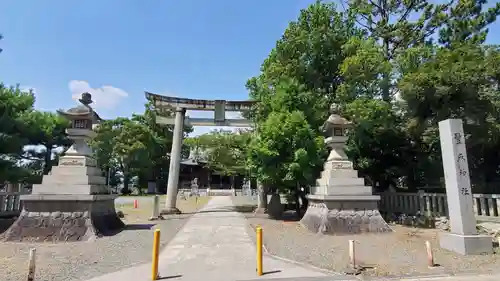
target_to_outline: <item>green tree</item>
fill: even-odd
[[[140,170],[151,167],[150,155],[152,150],[148,145],[153,144],[153,136],[150,129],[142,124],[133,119],[123,118],[119,118],[112,120],[108,120],[101,123],[96,130],[96,135],[90,143],[94,150],[97,160],[105,171],[114,168],[115,164],[119,168],[123,176],[123,193],[129,193],[129,184],[132,177],[137,175]]]
[[[141,172],[142,176],[155,179],[158,191],[165,193],[166,191],[165,184],[168,176],[169,166],[169,155],[171,151],[173,131],[173,125],[156,124],[156,119],[158,114],[151,103],[147,103],[145,106],[145,112],[141,115],[134,115],[133,119],[140,124],[148,128],[152,137],[151,142],[148,146],[150,157],[148,165],[144,165]],[[165,112],[164,110],[163,115],[172,116],[171,112]]]
[[[381,55],[389,62],[393,62],[399,52],[403,52],[409,48],[426,44],[431,44],[439,30],[439,42],[446,45],[467,40],[471,40],[475,42],[484,42],[487,33],[486,26],[493,22],[500,12],[500,3],[484,12],[483,6],[488,2],[484,0],[479,1],[469,0],[452,0],[446,3],[432,3],[427,0],[394,1],[378,0],[349,0],[348,5],[348,12],[365,31],[368,36],[374,39]],[[380,73],[381,93],[382,99],[388,102],[392,101],[393,95],[397,92],[394,82],[400,75],[394,69],[387,70]],[[359,55],[363,56],[362,51]]]
[[[448,47],[452,47],[458,43],[458,47],[464,43],[481,44],[485,42],[488,32],[487,26],[496,21],[497,17],[500,13],[500,3],[497,2],[494,6],[485,10],[484,6],[489,2],[485,0],[454,0],[455,5],[449,8],[449,17],[445,23],[439,31],[439,43]]]
[[[16,181],[29,175],[29,172],[19,165],[19,162],[22,158],[23,150],[24,146],[29,144],[29,129],[24,121],[28,118],[33,109],[34,100],[34,96],[32,92],[25,92],[20,90],[19,87],[7,87],[0,83],[0,130],[2,134],[0,141],[0,155],[3,155],[0,159],[0,181]]]
[[[484,185],[498,177],[500,163],[498,156],[500,129],[499,125],[500,99],[498,88],[500,69],[497,65],[500,61],[500,52],[498,47],[481,46],[472,41],[466,41],[461,45],[454,43],[453,48],[444,47],[436,48],[432,53],[432,57],[404,76],[399,83],[401,94],[407,104],[408,130],[413,136],[420,136],[419,140],[425,145],[427,155],[440,155],[437,122],[449,118],[459,118],[465,120],[464,129],[468,135],[468,145],[472,174],[474,183]],[[433,161],[438,166],[441,158],[439,157]]]
[[[419,119],[427,120],[427,106],[420,97],[417,101],[406,100],[408,96],[401,94],[402,81],[408,81],[407,86],[412,84],[412,80],[407,80],[407,75],[416,75],[423,70],[422,65],[434,60],[437,46],[431,39],[438,35],[439,43],[447,48],[458,46],[466,41],[476,44],[482,44],[486,35],[487,25],[493,21],[498,13],[497,6],[486,11],[482,8],[485,1],[454,1],[444,4],[432,4],[427,1],[418,0],[406,2],[369,1],[357,0],[350,2],[349,12],[366,32],[367,37],[353,37],[343,47],[345,58],[340,69],[344,80],[338,89],[337,97],[347,117],[355,121],[356,129],[351,133],[348,149],[356,165],[364,175],[378,183],[384,188],[395,183],[399,179],[403,179],[405,185],[410,188],[435,183],[441,176],[437,124],[433,124],[429,130],[414,125]],[[375,118],[362,119],[358,116],[369,116],[368,111],[386,115]],[[376,98],[385,101],[387,106],[367,100]],[[404,161],[407,165],[398,165],[397,157]],[[395,94],[399,94],[399,100],[395,99]],[[425,95],[433,95],[432,90]],[[411,114],[418,109],[419,114]]]
[[[70,143],[66,135],[65,130],[69,124],[67,121],[52,113],[42,112],[34,110],[33,106],[35,99],[33,91],[23,91],[16,87],[7,87],[0,83],[0,131],[3,135],[0,139],[0,153],[3,157],[0,160],[0,181],[30,181],[38,177],[40,171],[36,168],[39,165],[31,162],[39,162],[43,163],[41,174],[47,173],[50,169],[53,163],[52,159],[53,155],[52,150],[57,147],[66,146]],[[41,152],[26,148],[40,145],[44,146],[45,150]]]
[[[412,46],[425,43],[435,33],[438,28],[442,26],[448,18],[446,12],[452,3],[438,4],[432,4],[426,0],[394,1],[376,0],[372,1],[362,0],[350,0],[348,13],[355,18],[357,23],[364,29],[369,37],[374,39],[381,55],[389,62],[393,60],[398,52]],[[381,88],[380,95],[384,101],[389,102],[392,100],[394,93],[392,85],[392,81],[396,75],[391,69],[381,72],[380,80]],[[410,16],[416,18],[416,20],[410,20]],[[363,51],[357,54],[363,57]]]
[[[321,115],[327,113],[330,105],[335,99],[337,88],[342,80],[339,69],[345,57],[341,47],[352,37],[363,35],[362,31],[356,27],[354,19],[349,17],[345,13],[337,12],[335,4],[317,2],[302,10],[297,20],[290,23],[283,35],[262,65],[260,75],[252,78],[246,83],[251,98],[259,102],[257,107],[251,112],[252,118],[255,122],[260,122],[266,119],[269,113],[273,111],[271,107],[271,97],[276,93],[278,85],[282,84],[284,80],[293,80],[295,91],[299,90],[309,101],[319,101],[304,113],[313,126],[321,125],[324,120],[311,120],[314,111]],[[311,102],[303,107],[312,106]],[[325,116],[314,116],[320,119]],[[313,127],[315,131],[319,127]]]
[[[326,151],[324,145],[324,138],[317,135],[308,123],[304,114],[300,111],[295,111],[291,112],[284,110],[272,112],[267,120],[259,125],[255,136],[250,144],[249,155],[249,165],[251,169],[256,171],[257,179],[266,185],[271,186],[271,191],[279,191],[283,193],[292,195],[295,199],[297,215],[300,215],[299,198],[302,195],[301,188],[306,188],[315,184],[315,181],[323,167],[323,161],[326,156]]]
[[[145,114],[135,114],[130,118],[119,118],[103,121],[96,130],[96,135],[90,142],[97,160],[101,168],[105,171],[111,170],[113,174],[120,173],[123,178],[123,192],[130,192],[129,184],[132,177],[137,177],[140,190],[151,177],[155,178],[158,188],[162,186],[168,176],[169,162],[169,155],[171,148],[173,126],[167,125],[157,124],[156,119],[158,112],[153,107],[151,103],[146,104]],[[187,125],[184,129],[186,134],[193,129]],[[171,116],[171,112],[163,111],[162,114],[166,117]]]
[[[290,23],[283,35],[262,65],[260,75],[249,80],[247,86],[251,98],[258,102],[249,116],[254,122],[256,127],[254,149],[259,149],[262,153],[251,157],[252,168],[255,172],[258,179],[273,191],[279,188],[282,192],[290,194],[297,198],[300,194],[299,187],[308,188],[322,169],[324,143],[315,143],[320,137],[320,128],[328,116],[330,106],[336,99],[337,89],[342,81],[340,67],[345,58],[342,46],[353,36],[361,37],[363,33],[355,24],[354,18],[345,13],[338,12],[334,3],[323,3],[319,1],[300,11],[298,19]],[[282,119],[292,126],[299,126],[287,132],[287,138],[296,142],[290,147],[278,145],[282,140],[279,130],[281,124],[275,123],[273,128],[267,123]],[[300,161],[308,158],[309,164],[300,175],[294,168],[305,164]],[[288,174],[286,182],[282,177],[273,177],[271,171],[282,168],[279,175]],[[268,154],[265,150],[266,146],[273,147]],[[301,126],[308,126],[308,129],[300,130]],[[307,153],[307,157],[302,154],[304,149]],[[279,131],[271,133],[271,129]],[[291,184],[294,179],[297,184]],[[260,189],[259,192],[268,192]]]
[[[45,175],[49,173],[53,165],[57,163],[57,159],[54,159],[54,150],[58,148],[63,148],[67,149],[71,144],[72,142],[68,137],[66,131],[70,126],[70,121],[55,113],[38,111],[33,111],[25,121],[30,129],[30,144],[39,146],[43,146],[43,150],[31,150],[26,153],[31,157],[40,158],[43,160],[43,174]]]

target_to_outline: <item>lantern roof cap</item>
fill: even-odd
[[[92,109],[89,104],[93,103],[90,93],[83,93],[79,101],[81,104],[67,110],[57,110],[58,113],[68,118],[72,118],[73,119],[77,117],[81,118],[85,118],[92,119],[99,121],[102,120],[98,114]]]

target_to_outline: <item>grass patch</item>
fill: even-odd
[[[153,210],[153,198],[150,200],[138,199],[138,208],[134,208],[133,202],[129,202],[121,204],[116,204],[116,211],[122,211],[125,215],[124,220],[128,222],[133,222],[146,221],[152,216]],[[181,212],[185,214],[194,213],[198,212],[201,208],[207,204],[211,197],[204,196],[198,198],[198,200],[194,197],[187,198],[186,200],[178,198],[177,201],[177,207]],[[160,211],[165,203],[165,195],[160,196]]]

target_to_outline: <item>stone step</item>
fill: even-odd
[[[322,178],[317,181],[319,181],[319,185],[336,186],[364,186],[365,182],[364,183],[364,178],[336,178],[330,177],[332,178]]]
[[[337,169],[335,170],[325,170],[321,172],[321,178],[329,178],[333,177],[338,178],[358,178],[358,171],[356,170],[341,169]]]
[[[334,187],[328,187],[327,190],[327,194],[325,195],[371,195],[372,193],[372,187],[368,186],[336,186]]]
[[[82,166],[55,166],[53,167],[52,168],[51,175],[54,176],[68,176],[79,175],[98,176],[102,176],[102,172],[99,168],[87,166],[88,167]]]
[[[92,167],[96,167],[97,163],[95,159],[91,157],[86,156],[66,155],[60,158],[58,166],[82,167],[90,166]]]
[[[314,188],[316,189],[314,194],[319,195],[329,195],[333,196],[346,195],[372,195],[372,187],[368,186],[318,186]]]
[[[106,178],[101,176],[74,175],[68,177],[66,176],[48,175],[43,178],[42,184],[49,184],[82,185],[106,185]]]
[[[43,183],[38,185],[33,185],[33,189],[32,194],[74,194],[79,195],[83,194],[87,195],[94,194],[100,194],[105,192],[109,189],[105,185],[73,184],[72,183],[60,184],[62,183],[52,184]]]

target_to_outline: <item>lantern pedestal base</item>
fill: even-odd
[[[367,233],[387,233],[393,231],[385,221],[378,210],[377,203],[380,197],[372,195],[350,195],[337,196],[315,195],[308,195],[309,204],[306,212],[300,223],[309,230],[316,233],[335,235],[341,235]]]
[[[23,210],[21,214],[11,227],[0,236],[0,241],[59,242],[86,241],[103,236],[112,235],[123,229],[124,224],[118,216],[115,209],[114,201],[117,195],[32,195],[21,195],[21,200],[23,204]]]

